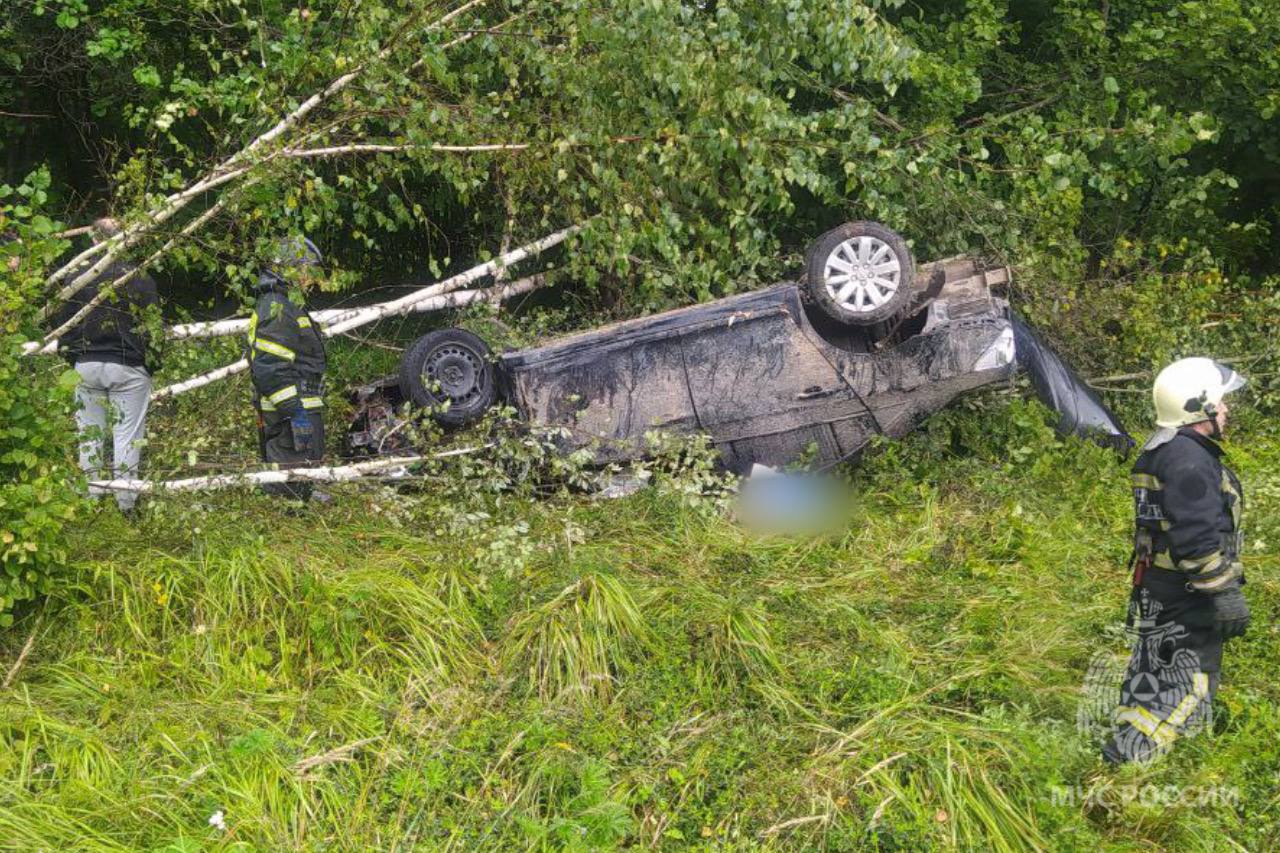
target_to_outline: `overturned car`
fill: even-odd
[[[531,425],[557,428],[567,449],[589,448],[601,464],[641,456],[650,430],[708,434],[729,470],[745,473],[753,464],[784,465],[807,453],[821,467],[852,458],[874,435],[901,436],[962,393],[1009,378],[1020,366],[1028,371],[1040,399],[1060,413],[1059,431],[1093,435],[1125,450],[1132,442],[1112,413],[997,295],[1012,279],[1008,267],[989,268],[973,258],[955,258],[916,267],[902,238],[876,223],[854,221],[826,233],[809,248],[803,279],[560,338],[544,345],[494,355],[480,338],[462,329],[438,329],[419,338],[405,351],[398,374],[360,387],[352,395],[357,409],[346,439],[352,456],[404,451],[404,404],[429,410],[447,427],[475,422],[499,399],[509,404]]]

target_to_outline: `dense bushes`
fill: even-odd
[[[70,391],[78,377],[72,372],[70,378],[51,387],[32,381],[31,363],[19,361],[19,339],[7,334],[0,342],[0,429],[0,627],[11,624],[13,605],[48,591],[51,573],[65,564],[69,555],[62,533],[64,524],[73,517],[78,499],[73,487],[78,474],[66,451],[72,420]]]
[[[0,186],[0,229],[9,239],[0,246],[0,370],[0,627],[11,624],[13,606],[47,591],[52,572],[64,565],[69,554],[62,535],[64,524],[73,517],[79,499],[74,488],[79,472],[70,462],[73,387],[79,376],[21,356],[22,328],[42,285],[41,266],[60,249],[60,242],[49,238],[54,223],[38,213],[49,179],[47,173],[35,173],[19,187]]]
[[[925,258],[975,249],[1018,265],[1022,284],[1015,295],[1034,319],[1051,320],[1083,354],[1097,349],[1099,299],[1125,336],[1144,340],[1153,328],[1124,303],[1164,298],[1160,276],[1188,271],[1258,279],[1274,270],[1280,152],[1280,6],[1216,0],[1161,4],[1075,0],[932,0],[914,4],[858,2],[483,2],[445,29],[406,35],[414,4],[377,0],[350,22],[342,2],[319,0],[304,10],[269,5],[251,14],[234,4],[113,0],[100,4],[60,3],[65,15],[22,10],[0,28],[0,106],[17,113],[42,110],[86,129],[69,141],[58,125],[0,116],[0,151],[20,163],[34,152],[51,162],[60,203],[136,214],[251,140],[295,104],[399,35],[401,41],[317,120],[304,122],[306,146],[370,142],[408,146],[394,155],[273,161],[252,185],[224,192],[225,214],[178,253],[176,265],[201,269],[200,294],[250,277],[246,256],[269,244],[270,232],[305,226],[347,272],[341,286],[382,284],[439,271],[494,249],[510,227],[518,238],[596,214],[569,261],[579,280],[604,292],[604,305],[635,311],[730,291],[796,271],[786,256],[837,220],[879,218],[906,234]],[[60,92],[86,90],[92,123],[62,112]],[[518,152],[438,152],[434,143],[531,145]],[[505,26],[513,13],[520,17],[519,37],[493,37],[482,29]],[[1149,366],[1149,349],[1123,367]]]

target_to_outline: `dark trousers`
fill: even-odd
[[[276,412],[259,412],[258,419],[259,446],[263,462],[276,464],[280,469],[311,467],[322,461],[325,438],[322,410],[311,410],[316,433],[314,449],[309,452],[301,452],[296,448],[289,420]],[[313,484],[309,482],[288,482],[263,485],[262,490],[267,494],[308,502],[312,494]]]
[[[1216,623],[1208,594],[1187,589],[1185,574],[1149,567],[1132,597],[1130,619],[1135,642],[1120,693],[1120,705],[1116,715],[1119,726],[1108,750],[1112,761],[1144,761],[1164,753],[1178,737],[1196,733],[1211,724],[1211,705],[1219,683],[1224,641]]]

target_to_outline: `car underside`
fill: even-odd
[[[1010,283],[1011,270],[963,257],[922,265],[917,274],[901,239],[875,223],[852,223],[826,235],[811,247],[807,278],[562,337],[539,346],[492,355],[481,340],[459,329],[440,330],[424,336],[407,350],[399,375],[378,380],[353,391],[356,413],[346,440],[352,455],[391,454],[413,449],[405,423],[410,408],[427,408],[447,427],[469,424],[498,399],[507,403],[531,426],[553,429],[566,450],[587,448],[601,464],[641,457],[650,431],[709,435],[727,469],[744,474],[754,465],[782,466],[802,458],[823,467],[853,458],[876,434],[897,438],[965,392],[1011,378],[1021,364],[1042,400],[1061,413],[1061,431],[1092,434],[1126,449],[1130,441],[1114,416],[1043,341],[1013,314],[998,290]]]

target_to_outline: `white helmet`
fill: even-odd
[[[1156,378],[1152,389],[1158,427],[1170,429],[1214,419],[1217,408],[1226,394],[1245,386],[1245,379],[1230,368],[1209,358],[1191,357],[1174,362],[1164,368]]]

